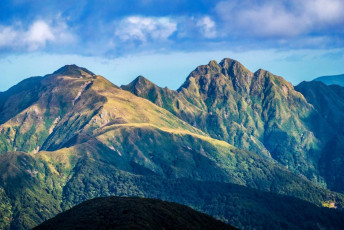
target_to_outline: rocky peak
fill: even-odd
[[[143,86],[147,85],[151,85],[155,84],[153,83],[143,76],[141,75],[137,77],[133,82],[133,84],[138,85],[143,85]]]
[[[253,74],[256,78],[261,79],[265,78],[278,79],[282,80],[282,77],[277,77],[279,76],[275,75],[268,71],[260,68],[261,69],[259,69],[255,72]],[[284,78],[283,81],[285,81]]]
[[[260,68],[261,69],[259,69],[255,72],[254,73],[255,76],[263,76],[267,74],[269,72],[265,70]]]
[[[223,68],[228,69],[235,67],[234,66],[238,67],[240,66],[241,68],[245,68],[241,63],[233,59],[229,58],[225,58],[220,62],[220,66]]]
[[[233,77],[238,77],[248,75],[252,76],[252,73],[243,65],[239,62],[235,60],[229,58],[225,58],[220,62],[220,66],[224,69],[222,71],[224,75],[227,75]]]
[[[283,89],[284,92],[292,90],[293,92],[294,90],[294,88],[292,84],[281,77],[273,74],[268,71],[263,69],[259,69],[254,73],[255,79],[254,77],[255,81],[256,82],[265,87],[272,84],[279,88]]]
[[[160,88],[144,77],[140,75],[137,78],[127,85],[123,85],[120,87],[124,90],[125,90],[129,91],[137,95],[140,95],[145,94],[143,95],[149,94],[147,93],[153,90],[154,92]]]
[[[90,78],[95,76],[95,74],[85,68],[77,66],[78,65],[73,64],[71,65],[66,65],[62,67],[53,73],[53,75],[57,75],[72,76],[82,78]]]
[[[197,82],[202,78],[200,82],[198,83],[204,83],[205,79],[209,84],[212,79],[220,77],[221,78],[228,77],[232,80],[237,81],[236,78],[240,79],[242,75],[245,79],[247,82],[247,76],[251,77],[252,73],[248,70],[239,62],[235,60],[229,58],[225,58],[219,63],[218,63],[214,60],[210,61],[207,65],[202,65],[196,68],[188,77],[186,81],[180,88],[178,91],[182,89],[182,88],[186,88],[190,85],[190,81],[192,78],[196,79],[196,83]]]
[[[130,83],[127,85],[122,85],[121,88],[125,90],[131,91],[136,90],[145,90],[145,89],[153,87],[155,84],[150,81],[141,75],[140,75]]]
[[[211,71],[216,72],[222,71],[221,70],[221,66],[214,60],[213,60],[209,62],[208,67],[209,67]]]

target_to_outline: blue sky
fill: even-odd
[[[106,77],[117,85],[126,84],[139,75],[143,75],[159,85],[175,89],[183,82],[189,73],[199,65],[208,63],[211,59],[218,61],[226,57],[237,59],[252,71],[263,68],[283,77],[295,84],[303,80],[310,80],[318,76],[344,73],[344,0],[282,0],[278,1],[258,0],[227,0],[222,1],[206,0],[173,1],[157,0],[101,0],[93,1],[71,0],[67,1],[43,0],[1,0],[0,15],[0,65],[1,79],[0,92],[27,77],[48,74],[66,64],[78,64]]]

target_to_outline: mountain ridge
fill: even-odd
[[[278,212],[271,221],[267,217],[272,215],[271,211],[264,208],[263,198],[255,203],[259,211],[254,215],[254,222],[250,222],[251,215],[240,216],[240,212],[250,213],[250,204],[256,193],[269,192],[275,203],[282,204],[285,198],[271,194],[289,195],[298,198],[289,204],[286,212],[290,214],[297,203],[306,207],[318,206],[314,212],[321,213],[325,216],[331,216],[331,211],[320,209],[321,206],[342,208],[344,204],[344,196],[325,189],[294,173],[277,163],[259,142],[258,134],[262,131],[252,127],[265,127],[254,119],[263,114],[269,122],[269,116],[286,116],[279,104],[274,104],[274,95],[280,101],[285,101],[290,93],[283,90],[285,82],[267,72],[259,71],[256,78],[246,80],[246,75],[253,75],[234,61],[226,60],[223,65],[233,66],[227,70],[220,68],[217,63],[211,61],[211,66],[200,67],[198,71],[191,73],[187,86],[179,92],[159,87],[141,77],[137,78],[136,83],[127,87],[128,90],[141,89],[140,94],[145,94],[148,100],[121,89],[100,75],[91,75],[75,66],[67,67],[56,74],[49,74],[42,78],[37,78],[39,83],[34,87],[28,87],[24,82],[17,85],[16,89],[25,89],[4,92],[0,114],[7,114],[7,118],[0,125],[0,169],[2,173],[0,180],[0,189],[5,195],[5,210],[13,210],[4,227],[23,229],[29,228],[87,199],[109,195],[162,197],[191,206],[220,218],[225,218],[226,222],[242,227],[251,227],[258,223],[266,228],[271,225],[290,224],[295,225],[298,221],[283,219],[283,209],[275,208]],[[270,114],[254,113],[254,100],[240,97],[241,93],[251,93],[259,98],[262,87],[270,87],[269,98],[263,97],[265,107],[274,108]],[[243,141],[248,140],[255,144],[257,153],[240,149],[220,137],[232,126],[234,127],[233,134],[239,133],[235,140]],[[225,207],[220,210],[209,203],[210,197],[199,192],[204,189],[216,198],[216,203],[224,197],[228,200]],[[232,189],[231,184],[240,186],[240,202],[234,204],[241,207],[238,212],[230,204],[237,194],[233,191],[220,188],[228,186]],[[182,190],[185,185],[189,187],[195,197],[173,194],[174,189]],[[305,103],[300,93],[291,91],[291,98],[301,105]],[[221,118],[235,117],[222,131]],[[234,81],[227,76],[243,73],[244,78]],[[211,183],[220,183],[218,192],[210,192]],[[221,106],[226,105],[230,97],[235,103],[223,110]],[[267,127],[278,130],[278,124],[266,122]],[[13,100],[22,97],[23,93],[29,95],[27,100]],[[228,216],[228,211],[235,212],[235,219]],[[333,223],[339,224],[341,219],[337,215]],[[306,214],[301,211],[300,218],[306,220]],[[296,113],[305,114],[310,107]],[[199,129],[208,124],[212,124],[208,129]],[[244,127],[245,123],[252,126],[250,130]],[[321,225],[330,224],[321,219]],[[246,116],[244,111],[249,111],[252,115]],[[196,186],[195,190],[187,184]],[[252,193],[250,189],[259,189]],[[265,216],[262,221],[259,216]],[[201,75],[202,71],[208,74]]]

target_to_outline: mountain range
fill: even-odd
[[[330,228],[340,229],[344,226],[343,163],[343,135],[344,89],[339,86],[328,86],[320,82],[303,82],[295,87],[280,77],[260,69],[253,74],[240,63],[231,59],[225,59],[218,63],[212,60],[209,64],[197,67],[187,78],[184,84],[176,91],[159,87],[145,78],[140,76],[128,85],[118,87],[103,77],[75,65],[67,65],[46,76],[29,78],[0,94],[0,229],[28,229],[86,200],[102,196],[134,196],[156,198],[186,205],[239,228],[250,229],[282,228],[287,229]]]
[[[337,75],[325,76],[319,77],[313,80],[314,81],[318,81],[322,82],[327,85],[335,85],[344,86],[344,74],[339,74],[341,75]]]

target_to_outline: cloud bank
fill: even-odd
[[[293,49],[308,48],[312,49],[323,48],[344,48],[344,16],[344,0],[277,0],[225,0],[173,1],[151,0],[147,1],[121,0],[114,2],[105,0],[91,1],[82,0],[78,1],[73,1],[69,4],[61,3],[56,0],[51,0],[49,4],[42,0],[37,0],[34,4],[27,0],[18,1],[2,0],[13,9],[22,9],[13,11],[0,8],[0,54],[23,53],[35,51],[56,52],[71,54],[114,56],[132,55],[138,52],[155,53],[160,52],[221,50],[225,47],[235,50],[246,49]]]

